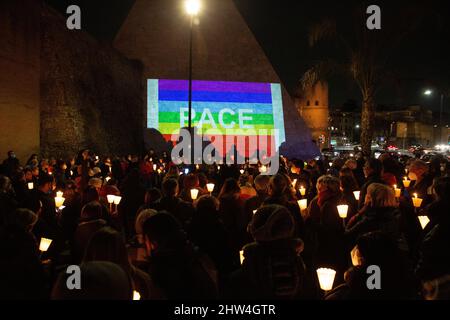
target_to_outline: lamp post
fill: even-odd
[[[198,14],[200,10],[201,5],[199,0],[185,0],[185,6],[186,12],[190,17],[190,27],[189,50],[189,82],[188,105],[188,128],[191,135],[191,157],[190,157],[192,165],[194,161],[194,140],[192,126],[192,81],[193,75],[192,77],[193,53],[193,33],[194,19]]]

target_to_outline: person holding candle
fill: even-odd
[[[412,182],[411,186],[408,190],[410,195],[417,194],[423,201],[422,206],[424,207],[431,203],[433,199],[431,194],[430,194],[429,190],[433,183],[433,177],[429,173],[429,168],[428,164],[421,160],[415,160],[410,164],[408,177]]]
[[[395,239],[383,232],[378,231],[363,234],[357,240],[353,249],[350,254],[353,266],[345,274],[345,283],[337,287],[327,294],[326,300],[420,300],[420,283],[414,275],[410,263],[405,254],[399,247]],[[381,290],[369,290],[367,283],[371,275],[367,271],[369,266],[379,266],[381,274]]]
[[[450,274],[450,251],[447,249],[450,242],[450,177],[444,177],[436,180],[434,184],[434,188],[437,198],[437,200],[428,206],[426,210],[431,221],[424,230],[424,236],[419,248],[419,259],[416,268],[416,273],[423,281],[428,280],[433,280],[446,275]]]
[[[310,262],[319,267],[329,268],[337,271],[336,283],[342,282],[342,276],[347,266],[347,259],[345,247],[343,222],[338,213],[338,205],[342,205],[342,195],[340,189],[340,183],[339,179],[333,176],[327,175],[319,178],[316,187],[318,192],[318,196],[312,200],[309,206],[305,223],[309,232],[305,240],[308,257],[313,260]]]
[[[159,212],[146,219],[143,225],[143,229],[148,259],[148,272],[155,284],[169,300],[211,300],[218,297],[217,275],[217,271],[210,259],[205,255],[200,253],[186,238],[186,235],[178,220],[171,215],[165,212]]]
[[[225,298],[242,299],[258,299],[262,300],[275,299],[290,299],[311,298],[312,294],[306,289],[310,280],[301,256],[303,249],[303,241],[297,238],[295,222],[289,211],[285,207],[277,205],[268,205],[260,208],[247,228],[255,241],[243,247],[244,262],[240,269],[231,275],[229,285],[226,290]]]
[[[254,179],[254,184],[257,195],[245,201],[244,208],[245,213],[247,218],[247,225],[251,220],[253,215],[253,211],[259,208],[263,203],[268,196],[268,190],[270,179],[270,177],[266,175],[259,175]]]
[[[366,161],[366,162],[363,169],[366,180],[365,184],[361,187],[361,191],[359,205],[359,209],[362,209],[364,207],[366,194],[367,192],[367,188],[373,183],[383,183],[382,178],[381,180],[382,166],[382,162],[377,159],[371,158]]]
[[[293,187],[296,192],[298,197],[299,197],[300,199],[301,195],[299,192],[299,188],[303,186],[306,190],[307,194],[309,190],[311,185],[311,176],[308,171],[304,170],[305,163],[303,160],[299,160],[295,159],[291,161],[291,167],[289,176],[292,181],[296,181],[295,185]]]
[[[234,256],[229,244],[228,234],[224,223],[221,221],[219,211],[219,201],[214,197],[208,195],[204,195],[199,198],[195,205],[195,212],[187,231],[190,239],[201,251],[208,255],[214,263],[219,273],[219,284],[222,286],[230,273],[235,270],[237,264]]]
[[[41,262],[36,239],[30,232],[21,226],[15,225],[0,226],[0,272],[1,276],[0,283],[0,300],[41,300],[48,299],[49,295],[50,280],[47,275]]]
[[[183,200],[178,197],[177,196],[179,190],[178,183],[177,179],[173,178],[169,177],[169,178],[166,177],[162,184],[162,196],[160,200],[154,202],[154,204],[150,206],[153,209],[160,211],[166,211],[173,215],[182,224],[183,228],[187,227],[194,214],[194,208],[192,203]]]
[[[142,300],[152,300],[161,299],[162,295],[159,289],[154,284],[152,280],[147,273],[137,268],[130,262],[123,237],[119,232],[110,227],[104,227],[93,234],[86,249],[83,259],[83,263],[94,261],[108,261],[119,265],[128,275],[130,277],[133,289],[139,292]]]
[[[264,201],[263,205],[277,204],[286,207],[289,211],[294,219],[296,223],[296,231],[297,237],[303,238],[305,233],[305,225],[300,209],[299,205],[291,191],[289,178],[283,174],[277,174],[270,179],[269,186],[269,197]]]
[[[383,184],[373,183],[368,187],[365,202],[365,207],[366,209],[359,214],[347,225],[345,233],[348,243],[352,246],[354,245],[357,238],[366,233],[376,231],[383,231],[388,234],[394,239],[401,243],[405,252],[409,250],[400,228],[401,214],[398,208],[398,204],[396,200],[394,190],[390,187]]]

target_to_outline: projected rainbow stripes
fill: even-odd
[[[257,135],[261,141],[262,136],[269,140],[269,145],[276,148],[285,141],[284,119],[280,84],[266,83],[227,82],[219,81],[193,81],[192,100],[192,123],[197,129],[199,134],[208,135],[220,135],[225,136],[227,140],[242,138]],[[188,126],[188,93],[189,84],[186,80],[163,80],[149,79],[148,84],[148,128],[156,129],[168,140],[182,128]],[[259,146],[251,144],[245,154],[252,153]],[[278,129],[278,134],[274,136],[274,129]]]

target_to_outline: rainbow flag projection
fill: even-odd
[[[250,155],[258,149],[265,149],[270,153],[272,149],[277,149],[285,140],[284,120],[281,90],[280,84],[212,81],[193,81],[192,90],[192,122],[200,134],[212,137],[212,144],[217,140],[213,137],[220,134],[228,143],[216,146],[217,149],[226,152],[234,145],[241,154]],[[188,126],[188,113],[189,83],[185,80],[165,80],[149,79],[148,84],[148,128],[157,129],[168,141],[183,128]],[[251,139],[257,137],[258,144]]]

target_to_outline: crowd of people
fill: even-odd
[[[265,169],[261,164],[175,166],[166,153],[158,154],[151,150],[144,156],[100,157],[90,150],[83,150],[71,159],[41,158],[35,154],[22,164],[11,150],[0,167],[0,299],[93,299],[194,300],[229,299],[246,300],[269,299],[315,299],[338,300],[369,299],[449,299],[450,261],[450,165],[446,157],[435,157],[430,162],[384,153],[377,159],[357,153],[354,157],[343,156],[310,160],[280,158],[280,168],[275,176],[264,175]],[[332,290],[322,291],[317,268],[334,269],[336,273]],[[376,265],[381,269],[381,290],[372,290],[367,285],[367,267]],[[69,288],[67,266],[78,265],[81,271],[81,290]],[[346,205],[346,218],[337,208]],[[42,246],[42,242],[51,240],[49,247]],[[307,203],[306,207],[299,206],[299,200]]]

